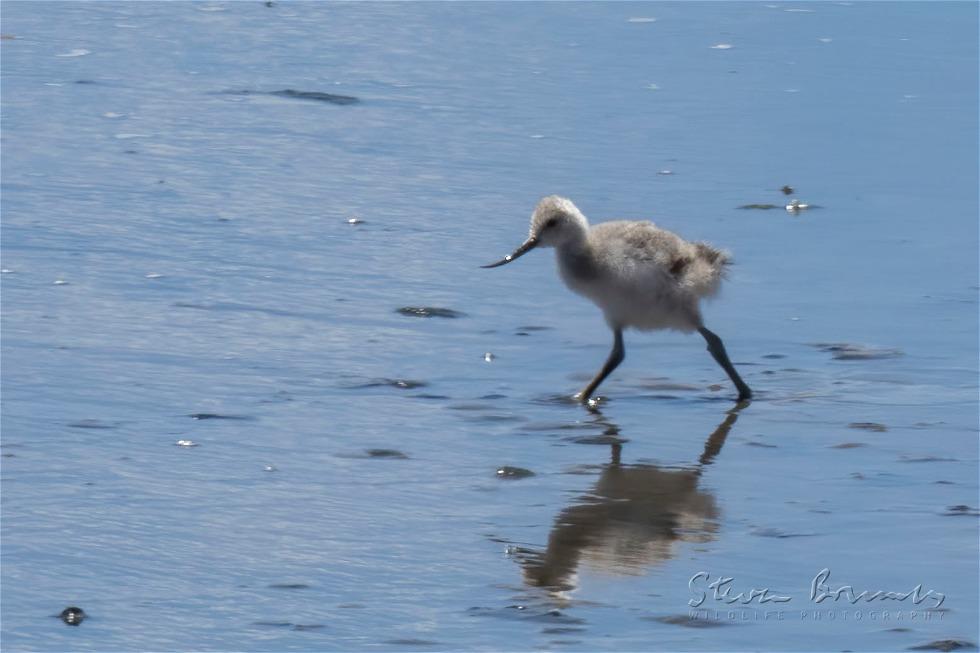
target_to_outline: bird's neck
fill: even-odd
[[[579,255],[585,252],[588,248],[588,227],[580,229],[570,230],[556,246],[560,255]]]
[[[589,253],[589,247],[587,237],[579,239],[565,241],[556,247],[556,253],[562,275],[570,285],[575,285],[592,280],[597,275],[593,258]]]

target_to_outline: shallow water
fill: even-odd
[[[970,3],[647,4],[4,3],[2,48],[3,190],[2,642],[5,650],[892,650],[977,637],[977,6]],[[603,387],[599,413],[567,401],[604,359],[612,340],[597,311],[563,289],[546,252],[498,270],[479,270],[520,243],[535,200],[548,192],[569,195],[592,219],[638,217],[733,250],[737,263],[722,295],[705,313],[758,398],[733,412],[733,389],[694,335],[628,333],[626,362]],[[824,568],[823,588],[931,594],[899,601],[810,600],[811,583]],[[790,600],[731,606],[706,587],[725,576],[733,596],[759,587]],[[738,209],[748,204],[784,204],[795,198],[814,207],[801,211]],[[76,628],[56,615],[77,604],[88,617]],[[708,619],[690,617],[701,591]]]

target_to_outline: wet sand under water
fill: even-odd
[[[4,6],[2,310],[2,646],[8,651],[241,650],[611,650],[953,650],[977,643],[977,308],[976,5],[842,2],[789,7],[734,3],[410,5],[243,3],[13,3]],[[626,333],[626,361],[602,387],[596,411],[568,400],[606,357],[612,339],[595,308],[563,289],[549,252],[534,252],[500,271],[478,269],[524,237],[533,203],[548,192],[570,196],[591,219],[640,218],[734,251],[733,273],[705,315],[757,397],[744,408],[697,335]],[[817,210],[781,210],[794,198]]]

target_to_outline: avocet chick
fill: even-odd
[[[728,254],[702,242],[689,242],[647,221],[612,221],[590,227],[586,218],[569,199],[553,195],[542,199],[532,213],[529,237],[511,254],[497,262],[483,267],[492,268],[511,262],[536,247],[555,247],[560,276],[571,290],[590,299],[602,310],[615,338],[612,349],[600,372],[574,397],[587,403],[598,387],[624,359],[623,330],[629,328],[641,330],[673,329],[685,332],[698,331],[707,342],[707,349],[737,387],[739,402],[750,399],[752,394],[731,363],[721,339],[704,326],[699,300],[716,294],[731,258]]]

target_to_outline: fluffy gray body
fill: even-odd
[[[612,221],[585,228],[584,237],[565,239],[556,245],[558,266],[561,277],[570,289],[592,300],[603,312],[610,326],[646,330],[669,328],[690,333],[703,325],[699,304],[701,299],[717,293],[730,259],[728,255],[704,243],[691,243],[668,231],[658,228],[652,222]]]
[[[629,328],[649,330],[670,328],[685,332],[697,331],[705,338],[709,351],[739,389],[739,400],[751,398],[751,392],[734,369],[719,337],[704,326],[699,301],[717,293],[731,259],[727,253],[702,242],[690,242],[647,221],[614,221],[590,226],[586,218],[570,200],[553,195],[541,199],[532,215],[529,237],[515,252],[498,262],[484,267],[495,267],[508,263],[536,247],[552,247],[556,249],[559,274],[569,288],[593,301],[602,311],[615,337],[612,353],[597,376],[577,396],[586,401],[602,381],[617,367],[624,357],[622,330]]]

